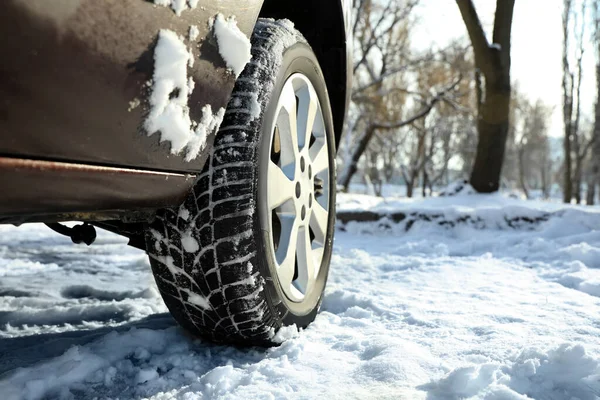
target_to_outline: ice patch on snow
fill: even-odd
[[[222,107],[217,113],[213,113],[211,106],[207,104],[202,109],[202,116],[199,122],[191,120],[188,102],[194,87],[194,82],[187,74],[187,69],[193,62],[193,56],[188,50],[182,39],[175,32],[164,29],[160,31],[154,55],[155,62],[152,91],[149,101],[151,108],[144,125],[147,132],[151,135],[160,131],[160,142],[166,141],[170,142],[172,154],[178,154],[185,149],[186,153],[185,161],[193,161],[205,146],[207,136],[220,127],[225,111]]]
[[[218,14],[211,23],[217,40],[219,52],[228,67],[237,78],[241,73],[245,66],[251,59],[251,44],[249,38],[238,28],[236,18],[232,15],[226,19],[222,14]]]

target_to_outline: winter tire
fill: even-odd
[[[156,282],[166,304],[175,319],[192,334],[220,342],[248,345],[269,345],[276,342],[275,334],[284,326],[306,327],[315,317],[320,305],[327,278],[332,248],[335,214],[335,144],[329,99],[324,79],[315,55],[305,40],[289,21],[277,21],[260,19],[252,37],[252,60],[238,78],[210,156],[193,190],[179,209],[161,211],[148,229],[146,236],[147,248]]]

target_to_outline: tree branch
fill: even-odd
[[[416,121],[426,116],[433,108],[439,101],[443,99],[445,95],[459,85],[462,79],[462,74],[458,79],[449,86],[439,92],[427,102],[427,104],[419,111],[415,114],[409,118],[404,120],[392,123],[388,123],[374,122],[371,126],[375,129],[395,129],[411,124]]]
[[[480,68],[486,77],[492,76],[494,72],[491,60],[491,49],[472,0],[455,0],[458,6],[472,44],[474,52],[476,65]]]
[[[495,19],[493,33],[493,43],[501,45],[500,53],[510,54],[511,40],[511,28],[512,24],[515,0],[498,0],[496,8]]]

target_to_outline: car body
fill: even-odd
[[[160,141],[159,135],[148,135],[143,126],[147,112],[148,84],[153,74],[153,52],[160,29],[168,29],[187,37],[191,25],[198,28],[198,45],[191,48],[196,60],[190,72],[196,86],[189,101],[191,117],[199,120],[202,107],[208,103],[215,110],[226,106],[236,78],[229,72],[214,42],[209,21],[218,14],[236,17],[239,29],[249,37],[258,17],[289,18],[307,38],[323,69],[332,108],[336,141],[339,142],[349,98],[351,77],[349,31],[349,7],[342,0],[223,0],[217,1],[205,0],[177,15],[172,9],[144,0],[5,0],[0,18],[0,188],[0,223],[53,222],[68,220],[87,221],[129,237],[132,245],[144,248],[138,224],[148,221],[158,209],[179,205],[192,187],[204,165],[214,135],[209,136],[205,150],[195,159],[188,162],[183,155],[171,155],[169,143]],[[328,26],[326,34],[314,26]]]

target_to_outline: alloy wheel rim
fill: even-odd
[[[327,236],[329,213],[329,156],[325,124],[322,110],[316,91],[308,78],[300,73],[295,73],[288,78],[281,91],[272,125],[267,174],[267,191],[266,195],[269,225],[269,234],[276,271],[277,278],[285,295],[293,302],[302,302],[315,285],[321,268]]]

